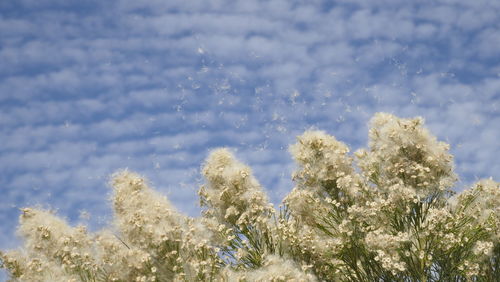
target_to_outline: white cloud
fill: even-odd
[[[500,33],[498,23],[494,28],[489,28],[480,32],[480,33],[477,37],[478,44],[479,46],[477,55],[482,58],[498,58],[498,49],[494,47],[500,45]]]

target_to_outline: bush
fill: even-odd
[[[298,166],[292,177],[296,185],[277,210],[270,204],[266,194],[247,166],[237,161],[228,149],[217,149],[208,156],[202,171],[207,182],[198,190],[204,214],[198,218],[190,218],[178,212],[167,199],[150,188],[143,177],[125,170],[112,176],[114,219],[113,226],[93,234],[88,233],[84,226],[72,227],[49,211],[30,208],[22,209],[18,231],[26,244],[18,250],[1,253],[2,266],[9,271],[12,281],[355,281],[496,281],[500,275],[500,240],[500,184],[491,180],[482,180],[456,196],[452,190],[456,180],[448,144],[438,141],[424,128],[422,119],[401,119],[389,114],[379,113],[371,121],[369,148],[350,155],[348,147],[322,131],[307,131],[289,148]]]

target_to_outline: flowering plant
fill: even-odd
[[[379,113],[372,118],[368,147],[350,155],[348,147],[323,131],[305,131],[289,149],[298,165],[292,177],[296,185],[276,210],[270,202],[266,194],[247,166],[241,163],[226,149],[217,149],[210,154],[201,170],[207,182],[198,190],[204,214],[196,219],[180,214],[168,200],[150,188],[143,177],[125,170],[112,176],[114,221],[110,228],[91,234],[82,226],[72,227],[49,211],[30,208],[22,209],[18,231],[25,243],[21,249],[1,253],[1,266],[9,271],[12,281],[405,281],[496,281],[500,275],[500,184],[492,180],[482,180],[457,195],[452,191],[456,178],[448,145],[438,141],[425,129],[421,118],[401,119],[389,114]]]

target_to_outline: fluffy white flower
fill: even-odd
[[[202,199],[202,204],[207,207],[206,214],[216,218],[219,222],[238,226],[253,225],[265,228],[269,225],[270,216],[275,212],[269,201],[267,196],[258,182],[253,176],[249,167],[236,160],[232,154],[226,149],[219,149],[212,152],[207,159],[203,168],[203,174],[207,180],[207,184],[201,187],[199,193]]]

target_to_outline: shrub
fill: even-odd
[[[457,195],[452,190],[456,180],[448,144],[438,141],[424,128],[422,119],[401,119],[389,114],[379,113],[372,118],[369,136],[369,147],[350,155],[348,147],[323,131],[307,131],[289,148],[298,166],[292,177],[296,185],[276,211],[248,166],[237,161],[228,149],[217,149],[209,155],[201,171],[207,182],[198,190],[204,214],[198,218],[191,218],[178,212],[168,200],[150,188],[145,178],[125,170],[112,176],[114,221],[111,227],[93,234],[87,232],[84,226],[72,227],[49,211],[30,208],[22,209],[18,233],[24,240],[24,246],[18,250],[1,253],[2,266],[8,270],[12,281],[405,281],[496,281],[500,275],[500,183],[484,179]]]

